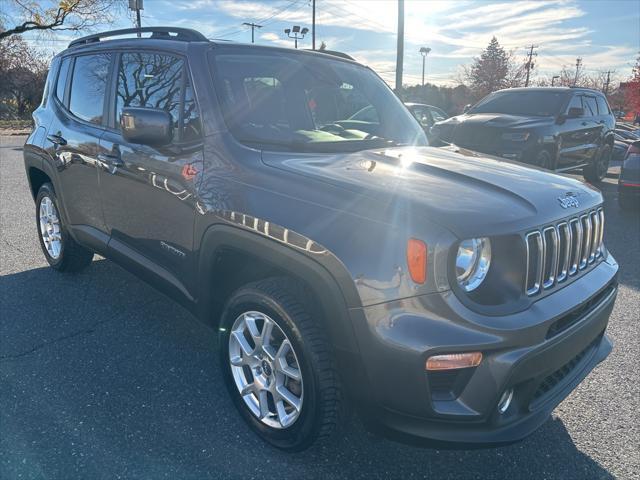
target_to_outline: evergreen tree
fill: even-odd
[[[475,94],[480,98],[494,91],[512,86],[509,77],[511,65],[510,62],[510,56],[500,45],[496,38],[497,37],[493,37],[486,49],[481,53],[480,57],[476,58],[467,74],[467,79],[470,87]]]

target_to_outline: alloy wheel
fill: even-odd
[[[50,197],[44,196],[40,201],[38,218],[40,227],[40,234],[44,245],[48,254],[52,259],[57,260],[60,256],[62,248],[62,239],[59,215],[56,207]]]
[[[235,318],[229,337],[229,363],[236,387],[247,407],[265,425],[278,429],[289,428],[299,418],[303,404],[303,379],[299,361],[291,341],[273,319],[266,314],[256,311],[248,311]]]

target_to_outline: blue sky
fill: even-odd
[[[405,0],[405,84],[420,83],[422,59],[418,51],[421,46],[429,46],[432,50],[427,59],[427,81],[438,84],[453,84],[463,64],[469,64],[495,35],[503,46],[524,60],[526,45],[538,44],[535,75],[552,76],[565,65],[574,66],[576,57],[581,56],[586,72],[615,69],[620,80],[628,76],[640,48],[640,0],[551,0],[477,1]],[[256,34],[256,43],[293,47],[293,41],[286,38],[282,30],[294,24],[311,27],[311,0],[144,0],[143,25],[169,25],[196,28],[209,37],[249,42],[251,37],[250,28],[241,26],[242,22],[256,22],[264,25]],[[394,79],[397,15],[397,2],[392,0],[317,0],[317,44],[324,40],[330,49],[345,51],[376,70],[392,84]],[[67,32],[59,32],[52,36],[39,36],[38,45],[50,50],[59,51],[73,35]],[[113,27],[128,27],[132,25],[132,17],[124,12]],[[309,48],[311,39],[309,34],[300,44],[300,48]]]

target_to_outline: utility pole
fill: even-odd
[[[251,27],[251,42],[253,45],[254,41],[254,30],[257,28],[262,28],[262,25],[259,25],[252,22],[245,22],[241,25],[243,25]]]
[[[398,0],[398,19],[397,42],[396,74],[395,82],[396,92],[399,96],[402,88],[403,70],[404,40],[404,0]]]
[[[141,15],[140,11],[144,9],[143,4],[143,0],[129,0],[129,9],[136,12],[136,28],[139,29],[141,28]],[[140,38],[141,36],[141,32],[137,31],[137,37]]]
[[[315,50],[316,40],[316,0],[312,0],[312,50]]]
[[[580,57],[579,56],[576,60],[576,69],[575,76],[573,84],[573,86],[576,86],[579,74],[579,72],[582,62],[582,58]]]
[[[608,90],[610,82],[610,74],[613,73],[609,70],[608,72],[607,70],[607,78],[605,84],[603,88],[603,93],[606,95],[608,95]]]
[[[526,76],[525,87],[529,87],[530,73],[533,68],[533,66],[532,57],[534,56],[534,48],[536,48],[539,46],[533,44],[529,47],[528,60],[525,66],[526,70]],[[535,53],[536,57],[538,53]]]

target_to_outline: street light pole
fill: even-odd
[[[396,66],[395,79],[396,94],[400,95],[402,89],[403,69],[404,43],[404,0],[398,0],[398,13],[397,44]]]
[[[553,87],[555,82],[555,79],[559,79],[560,77],[560,75],[556,75],[552,76],[552,82],[551,86]]]
[[[429,53],[432,49],[428,47],[421,47],[419,51],[421,53],[422,57],[422,85],[424,88],[425,82],[425,66],[426,58]]]
[[[289,38],[293,38],[295,43],[294,43],[296,50],[298,47],[298,40],[304,39],[305,35],[308,33],[309,29],[305,27],[301,29],[300,26],[295,25],[290,29],[285,29],[284,32]]]
[[[315,50],[316,44],[316,0],[312,0],[312,50]]]

